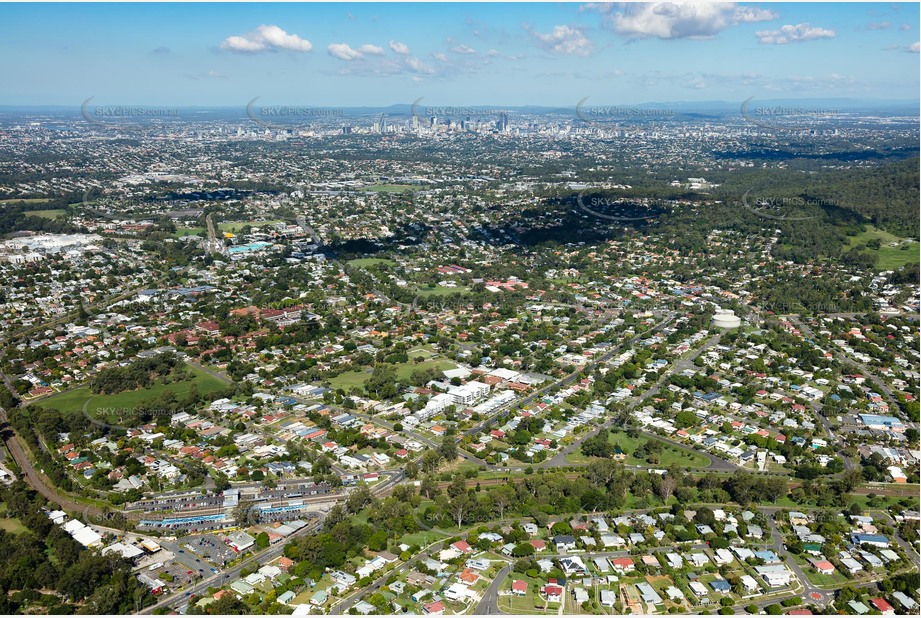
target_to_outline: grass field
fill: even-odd
[[[710,459],[700,453],[663,443],[663,449],[660,454],[660,462],[654,466],[660,468],[666,468],[673,464],[683,467],[698,468],[706,468],[710,463]],[[645,460],[636,458],[632,454],[638,448],[651,438],[642,434],[635,438],[631,437],[625,432],[616,431],[609,434],[609,442],[620,446],[623,451],[629,454],[623,462],[627,465],[653,466]],[[583,456],[581,452],[576,451],[566,457],[567,462],[577,464],[589,463],[593,458]]]
[[[417,545],[420,547],[425,547],[445,537],[444,535],[431,531],[420,531],[405,535],[399,539],[399,543],[404,543],[408,545]]]
[[[417,292],[419,296],[441,296],[455,294],[464,294],[468,292],[468,288],[461,286],[455,288],[451,288],[442,286],[434,286],[430,287],[425,287],[417,288]]]
[[[200,235],[206,232],[206,229],[203,227],[192,227],[190,228],[177,228],[176,232],[172,234],[174,238],[179,238],[191,235]]]
[[[19,534],[29,531],[18,519],[8,518],[0,518],[0,529],[12,534]]]
[[[276,224],[277,223],[284,223],[280,220],[269,220],[267,221],[241,221],[222,222],[217,225],[217,230],[224,232],[231,232],[235,233],[242,229],[244,226],[248,225],[255,228],[260,228]]]
[[[921,246],[918,242],[902,239],[888,232],[878,229],[873,226],[867,226],[867,230],[849,239],[849,249],[876,239],[881,241],[881,246],[879,250],[870,250],[878,255],[877,269],[882,270],[891,270],[910,263],[919,261],[919,250]]]
[[[365,268],[379,264],[385,264],[389,266],[394,266],[396,263],[392,260],[384,258],[360,258],[347,261],[347,265],[361,268]]]
[[[29,216],[32,216],[49,219],[55,219],[66,215],[66,211],[62,209],[51,209],[49,210],[42,210],[30,211],[26,214]]]
[[[396,365],[396,371],[398,379],[402,380],[406,380],[411,376],[412,372],[418,369],[422,370],[434,368],[442,371],[455,368],[456,364],[446,360],[440,360],[436,358],[431,358],[420,363],[416,363],[412,360],[414,356],[409,354],[410,361]],[[342,387],[347,393],[352,387],[357,387],[361,388],[365,382],[371,375],[371,369],[364,371],[356,371],[343,373],[330,380],[330,385],[334,390]]]
[[[29,199],[8,199],[0,200],[0,204],[16,203],[35,204],[46,203],[52,200],[49,198],[31,198]]]
[[[116,411],[105,412],[101,409],[119,410],[136,407],[140,402],[155,398],[165,392],[172,392],[181,398],[189,393],[193,384],[197,386],[198,391],[203,394],[208,394],[219,390],[225,386],[220,380],[196,369],[189,367],[194,377],[192,379],[165,384],[157,384],[149,388],[108,395],[94,395],[86,386],[60,393],[38,402],[40,407],[57,409],[61,411],[83,411],[84,404],[88,404],[86,410],[93,418],[117,424],[118,420]]]

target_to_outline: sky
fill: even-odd
[[[92,96],[94,105],[243,106],[258,96],[260,105],[385,106],[423,99],[425,105],[571,106],[588,96],[591,105],[759,99],[837,98],[917,100],[919,92],[919,3],[652,3],[396,3],[0,4],[0,105],[78,105]]]

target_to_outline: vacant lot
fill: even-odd
[[[82,387],[60,393],[38,402],[38,406],[66,411],[83,411],[86,405],[86,411],[94,418],[112,423],[118,423],[118,410],[134,408],[141,402],[155,398],[166,392],[174,392],[179,399],[189,394],[194,384],[200,393],[207,394],[220,390],[224,385],[221,381],[205,373],[190,367],[192,378],[167,384],[157,384],[149,388],[130,391],[109,395],[96,395],[86,387]]]
[[[609,442],[620,447],[627,456],[623,461],[626,465],[648,466],[660,468],[666,468],[674,464],[680,467],[705,468],[710,464],[710,459],[704,455],[690,450],[663,443],[663,448],[659,455],[659,463],[654,465],[645,460],[633,456],[634,452],[642,445],[653,438],[641,434],[637,437],[633,437],[625,432],[619,431],[612,431],[609,436]],[[566,457],[568,462],[577,464],[591,462],[593,458],[586,457],[578,450]]]

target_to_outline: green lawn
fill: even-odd
[[[50,219],[55,219],[66,215],[66,211],[62,209],[51,209],[49,210],[42,210],[30,211],[26,213],[29,216],[33,216]]]
[[[248,225],[254,228],[260,228],[284,222],[280,220],[269,220],[267,221],[246,221],[222,222],[217,225],[217,230],[224,232],[233,232],[235,233],[243,228],[244,226]]]
[[[34,204],[51,202],[51,198],[30,198],[28,199],[8,199],[0,200],[0,204],[17,203]]]
[[[817,572],[810,567],[808,567],[803,569],[808,579],[815,585],[824,587],[829,586],[840,585],[848,582],[849,578],[837,570],[830,575],[825,575]]]
[[[430,531],[420,531],[405,535],[399,539],[398,544],[416,545],[420,547],[425,547],[445,537],[438,533]]]
[[[379,264],[385,264],[389,266],[393,266],[397,264],[392,260],[384,258],[360,258],[351,260],[346,263],[350,266],[354,266],[360,268],[364,268]]]
[[[434,358],[418,363],[413,362],[413,355],[410,355],[410,361],[396,365],[396,371],[398,379],[403,380],[408,380],[413,371],[434,368],[442,371],[444,370],[456,368],[456,364],[450,361]],[[357,387],[361,388],[371,374],[370,370],[368,371],[355,371],[342,373],[329,381],[331,386],[334,390],[340,388],[344,389],[347,393],[352,387]]]
[[[179,227],[172,235],[173,237],[178,238],[193,235],[200,235],[206,232],[206,229],[203,227],[197,227],[183,228]]]
[[[654,439],[642,434],[635,438],[622,431],[612,431],[609,436],[609,443],[620,446],[623,451],[629,454],[623,462],[627,465],[650,466],[660,468],[666,468],[674,464],[681,467],[704,468],[710,464],[710,459],[704,455],[690,450],[674,446],[663,442],[663,449],[660,454],[660,460],[658,464],[651,464],[644,459],[635,458],[632,454],[648,440]],[[582,464],[591,462],[594,458],[586,457],[578,450],[567,456],[566,461],[575,464]]]
[[[419,296],[441,296],[455,294],[465,294],[468,292],[468,288],[464,286],[460,286],[452,288],[436,285],[436,286],[416,288]]]
[[[8,518],[0,518],[0,529],[12,534],[19,534],[29,531],[18,519]]]
[[[360,389],[371,374],[370,371],[357,371],[345,372],[329,380],[330,386],[334,391],[340,388],[347,392],[356,387]]]
[[[103,420],[113,423],[118,423],[118,415],[115,409],[133,408],[143,401],[155,398],[167,391],[173,392],[180,398],[188,394],[194,383],[200,393],[207,394],[220,390],[225,386],[223,382],[190,366],[189,371],[194,375],[192,379],[165,384],[157,384],[149,388],[108,395],[94,395],[87,386],[60,393],[38,402],[40,407],[57,409],[61,411],[81,411],[88,400],[87,412],[95,418],[106,416]],[[108,413],[100,409],[114,409]]]
[[[888,232],[876,228],[868,224],[866,231],[850,238],[848,248],[852,248],[858,245],[865,244],[869,241],[877,239],[881,242],[880,250],[870,250],[878,255],[877,269],[882,270],[891,270],[912,262],[919,262],[920,243],[900,238]]]

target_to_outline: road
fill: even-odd
[[[498,573],[488,588],[484,593],[480,601],[473,612],[474,615],[494,615],[503,613],[498,607],[499,591],[503,583],[511,570],[511,565],[505,565]]]
[[[784,548],[783,538],[776,525],[775,517],[780,508],[765,508],[761,510],[766,516],[770,524],[772,541],[771,547],[778,556],[785,556],[785,564],[796,576],[804,588],[803,597],[807,602],[820,606],[824,606],[833,600],[833,593],[817,588],[810,581],[806,574],[800,566]]]

